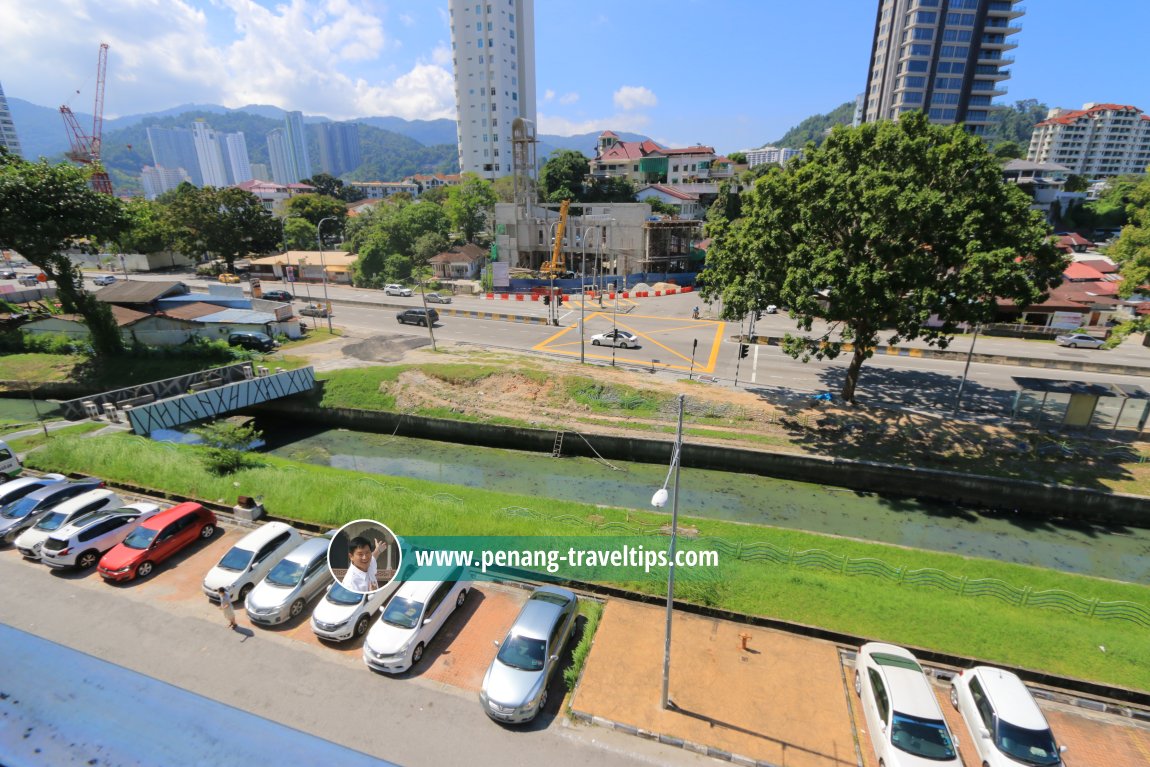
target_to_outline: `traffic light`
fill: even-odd
[[[748,356],[750,347],[749,344],[740,344],[739,354],[740,358],[745,358]]]
[[[543,298],[543,302],[545,306],[549,306],[550,304],[550,296],[546,294],[545,294]]]
[[[558,305],[562,305],[562,304],[564,300],[564,295],[561,293],[556,296],[556,300]]]
[[[762,318],[762,311],[760,310],[756,310],[755,313],[755,320],[759,322]]]

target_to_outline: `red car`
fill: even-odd
[[[124,581],[148,576],[157,564],[172,556],[200,538],[206,540],[213,537],[217,523],[215,514],[198,503],[186,502],[177,505],[148,519],[131,533],[125,540],[104,554],[98,565],[98,573],[107,580]]]

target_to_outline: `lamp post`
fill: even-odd
[[[323,286],[325,306],[325,313],[327,317],[329,332],[333,332],[331,313],[331,304],[328,295],[328,290],[327,286],[328,282],[325,259],[324,257],[322,235],[322,227],[325,222],[331,220],[337,220],[337,217],[327,217],[320,220],[317,225],[317,240],[319,248],[321,263],[321,267],[323,274]]]
[[[675,704],[669,698],[669,679],[672,629],[675,565],[677,538],[677,521],[679,498],[683,421],[685,395],[679,394],[678,399],[678,423],[675,443],[670,467],[662,488],[654,493],[650,504],[657,508],[664,508],[668,499],[667,485],[673,470],[674,478],[671,530],[669,549],[669,565],[666,610],[665,645],[661,705],[663,709],[674,708]]]
[[[290,260],[290,252],[286,238],[286,222],[287,218],[295,218],[295,216],[288,216],[281,217],[281,239],[284,249],[284,254],[288,271],[283,275],[285,283],[290,283],[295,281],[287,279],[292,271],[292,266]]]
[[[962,396],[965,387],[972,358],[974,348],[980,328],[980,323],[975,323],[971,344],[967,356],[963,373],[957,393],[953,411],[953,415],[957,415],[961,407]]]

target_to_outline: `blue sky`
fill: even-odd
[[[161,110],[184,103],[269,104],[337,119],[384,114],[415,119],[455,118],[446,0],[0,0],[0,81],[6,94],[49,107],[67,103],[78,111],[91,111],[98,43],[111,44],[105,113],[107,117]],[[853,99],[863,88],[877,0],[619,0],[612,4],[570,0],[535,1],[539,132],[567,135],[605,129],[641,132],[669,145],[710,144],[722,153],[757,146],[778,138],[799,120]],[[1050,105],[1077,108],[1087,101],[1130,103],[1150,112],[1150,84],[1144,52],[1150,13],[1148,0],[1030,0],[1023,15],[1007,101],[1033,97]]]

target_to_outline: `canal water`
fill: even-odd
[[[679,507],[681,515],[776,526],[1016,563],[1139,583],[1150,581],[1150,529],[1069,526],[1018,515],[859,492],[836,487],[684,467],[681,477]],[[546,512],[549,498],[651,511],[650,495],[664,483],[668,466],[576,458],[555,459],[545,455],[342,430],[310,430],[283,427],[264,422],[260,422],[270,453],[300,461],[382,475],[406,477],[536,497],[535,510]]]

